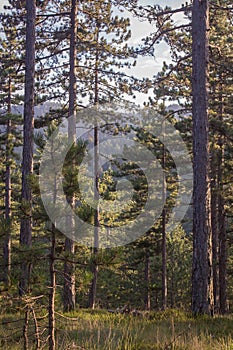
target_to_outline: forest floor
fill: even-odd
[[[143,350],[218,350],[222,349],[233,350],[233,315],[209,317],[200,317],[194,318],[189,314],[175,310],[168,310],[164,312],[154,312],[135,316],[131,315],[110,313],[103,310],[92,311],[88,310],[80,310],[72,314],[65,314],[56,313],[56,350],[63,350]],[[1,321],[0,328],[0,349],[7,350],[24,349],[23,326],[24,322],[23,315],[8,314],[0,317]],[[27,349],[48,349],[48,345],[42,341],[47,338],[47,317],[38,320],[38,324],[41,332],[39,348],[36,346],[35,323],[31,314],[29,321],[28,334],[29,345]]]

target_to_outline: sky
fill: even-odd
[[[169,64],[171,61],[171,59],[168,45],[162,42],[154,47],[154,57],[147,56],[143,57],[139,57],[137,60],[137,65],[126,72],[130,75],[134,75],[139,78],[151,78],[158,73],[161,69],[164,61]],[[133,45],[140,43],[142,38],[155,31],[155,27],[147,21],[141,21],[129,14],[132,29],[132,36],[129,42]],[[163,7],[168,6],[174,8],[179,8],[186,1],[178,0],[140,0],[140,5],[153,5],[157,4]],[[151,90],[145,98],[145,94],[136,93],[136,98],[135,102],[141,104],[145,100],[147,101],[149,96],[153,96],[153,92]],[[176,14],[173,18],[176,24],[181,23],[183,19],[181,14]]]
[[[7,0],[0,0],[0,11],[4,10],[3,9],[3,6],[7,4],[8,3]]]
[[[170,62],[169,47],[163,42],[155,46],[154,57],[139,57],[137,60],[137,65],[126,72],[130,75],[134,75],[138,78],[152,78],[162,67],[163,61]],[[131,26],[132,36],[129,41],[129,45],[136,45],[140,43],[142,38],[155,31],[155,27],[146,21],[141,21],[130,14],[132,13],[127,13],[127,17],[129,17],[131,22]],[[173,8],[179,8],[183,2],[184,4],[186,0],[139,0],[140,5],[153,5],[157,4],[163,7],[165,6],[169,6]],[[145,98],[145,94],[137,94],[137,103],[141,103]],[[0,11],[3,11],[3,6],[8,4],[8,0],[0,0]],[[177,14],[175,18],[177,24],[182,21],[182,14]]]

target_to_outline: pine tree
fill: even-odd
[[[212,271],[212,266],[211,223],[210,200],[209,165],[209,150],[208,127],[208,69],[209,54],[208,50],[209,10],[209,5],[207,0],[200,3],[194,0],[192,14],[192,90],[193,102],[192,106],[193,110],[193,126],[194,184],[193,207],[194,205],[193,220],[193,259],[192,292],[192,310],[194,314],[211,313],[213,308]]]
[[[89,95],[90,102],[97,106],[99,103],[108,102],[121,96],[126,92],[130,93],[131,89],[129,83],[131,81],[120,72],[120,68],[131,63],[123,61],[132,55],[132,52],[125,43],[131,35],[128,30],[129,20],[112,16],[112,5],[110,1],[88,1],[83,4],[82,11],[84,16],[82,24],[85,31],[89,30],[90,41],[84,44],[84,50],[85,50],[83,63],[84,72],[88,70],[88,78],[85,82],[85,86],[86,94]],[[94,160],[95,177],[93,187],[94,198],[97,204],[94,215],[94,243],[92,265],[92,270],[93,276],[89,293],[89,300],[88,304],[90,308],[94,308],[95,304],[98,272],[98,266],[97,262],[98,258],[99,242],[99,234],[100,216],[98,204],[99,189],[98,162],[99,153],[98,149],[99,139],[99,133],[98,126],[94,126]],[[115,72],[113,69],[114,66],[119,70]],[[125,46],[120,47],[121,43]],[[79,65],[83,64],[80,60]],[[89,28],[85,28],[88,24]]]
[[[27,10],[26,19],[26,36],[25,71],[25,86],[24,109],[24,131],[23,150],[22,173],[22,209],[25,215],[21,220],[20,235],[20,244],[24,247],[30,248],[32,240],[32,192],[29,180],[33,170],[33,139],[34,117],[34,102],[35,70],[35,33],[36,11],[36,4],[34,0],[33,1],[27,0],[26,3],[26,12]],[[22,272],[19,285],[19,290],[20,296],[28,292],[29,288],[30,271],[31,267],[29,262],[24,262],[22,265]]]
[[[76,45],[77,35],[77,5],[76,0],[72,0],[71,5],[71,14],[70,37],[70,63],[69,86],[69,106],[68,137],[75,145],[76,141],[76,102],[77,98],[76,75],[76,69],[77,49]],[[64,311],[71,311],[75,309],[75,277],[74,264],[69,262],[65,261],[64,272],[64,297],[63,295],[64,303]],[[73,259],[73,256],[75,252],[75,242],[70,239],[71,238],[66,238],[65,245],[65,251],[70,253],[69,259]],[[70,232],[74,231],[74,222],[72,217],[67,217],[67,226]],[[68,199],[68,202],[74,210],[75,204],[75,195],[71,195]]]
[[[226,309],[226,267],[227,241],[226,210],[227,204],[225,203],[223,185],[224,181],[222,172],[224,159],[223,145],[227,142],[224,120],[227,121],[227,113],[224,113],[224,119],[220,117],[230,104],[229,97],[230,96],[228,78],[230,55],[229,53],[231,40],[229,40],[230,26],[229,16],[231,11],[229,6],[229,2],[225,1],[224,4],[219,5],[219,3],[211,2],[210,11],[210,52],[209,73],[210,71],[209,110],[210,131],[209,135],[211,150],[211,181],[211,195],[212,199],[211,204],[212,217],[211,222],[212,226],[213,248],[213,276],[215,307],[216,312],[219,308],[218,302],[219,296],[219,279],[218,270],[219,262],[221,261],[221,270],[222,280],[221,284],[223,300],[222,301],[223,309]],[[189,23],[185,22],[178,28],[172,23],[170,15],[183,10],[187,18],[191,24],[190,8],[187,4],[180,9],[158,8],[147,10],[147,15],[149,12],[149,20],[155,21],[160,25],[157,33],[146,40],[147,47],[143,50],[152,49],[156,41],[163,37],[170,47],[171,55],[173,62],[169,66],[164,62],[163,69],[155,78],[155,93],[156,99],[154,103],[162,98],[172,101],[177,101],[181,108],[179,112],[173,112],[174,115],[180,115],[181,119],[175,124],[182,133],[186,140],[190,143],[191,127],[190,118],[181,114],[190,112],[192,103],[191,98],[191,58],[190,54],[191,48],[191,38],[189,28]],[[222,238],[219,239],[219,227],[221,232]],[[218,254],[222,255],[221,259]]]
[[[1,78],[0,82],[1,102],[3,107],[1,119],[1,126],[6,129],[6,131],[2,141],[5,145],[5,150],[4,154],[5,162],[5,192],[5,209],[5,224],[3,223],[5,230],[5,237],[3,249],[4,265],[4,279],[8,288],[10,284],[11,260],[11,233],[13,225],[13,217],[16,214],[12,198],[12,186],[13,188],[12,177],[13,169],[17,167],[14,150],[15,146],[20,144],[19,130],[20,116],[13,114],[13,105],[19,102],[21,97],[18,92],[22,85],[21,60],[21,54],[20,50],[22,42],[17,37],[17,31],[12,20],[12,16],[7,14],[2,14],[2,18],[1,26],[3,38],[0,39],[1,61]],[[13,176],[13,182],[16,180]]]
[[[230,18],[230,2],[224,1],[223,11],[217,3],[211,3],[210,22],[211,27],[210,38],[210,62],[211,66],[210,75],[210,130],[211,150],[212,172],[212,210],[213,232],[213,241],[214,269],[213,268],[214,284],[215,309],[224,314],[227,310],[227,237],[226,206],[227,200],[224,187],[226,173],[224,171],[227,160],[225,156],[225,148],[230,142],[226,130],[226,124],[229,133],[232,128],[228,122],[228,109],[231,105],[230,101],[229,78],[228,70],[230,65],[232,44],[229,36],[232,30],[232,24]]]

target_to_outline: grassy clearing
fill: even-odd
[[[76,349],[89,350],[201,350],[218,350],[222,349],[233,350],[233,316],[217,317],[213,318],[205,317],[193,318],[188,314],[174,310],[167,310],[166,312],[150,313],[147,317],[116,314],[111,314],[103,310],[98,310],[94,312],[86,310],[81,310],[73,314],[56,315],[56,328],[57,349],[66,350]],[[22,315],[5,315],[1,317],[1,323],[0,334],[1,338],[0,349],[9,350],[23,349],[23,340],[22,333],[23,321],[2,324],[5,320],[12,321],[22,318]],[[33,322],[31,319],[29,328],[30,342],[30,349],[35,349],[35,343],[33,343]],[[39,320],[40,329],[43,333],[41,338],[46,339],[47,335],[45,330],[47,319]],[[44,343],[44,349],[48,349]]]

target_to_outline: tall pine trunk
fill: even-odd
[[[11,191],[11,163],[10,165],[12,155],[11,148],[11,140],[12,124],[10,115],[11,113],[11,80],[9,77],[8,94],[8,106],[7,110],[8,116],[7,122],[6,141],[6,163],[5,186],[5,208],[6,230],[3,250],[4,272],[4,276],[6,287],[9,287],[10,283],[11,263]]]
[[[213,270],[213,289],[214,305],[214,309],[218,314],[219,308],[219,249],[218,226],[218,218],[216,214],[218,212],[217,183],[217,173],[216,171],[217,167],[216,158],[217,156],[215,147],[213,145],[212,156],[212,163],[211,179],[212,177],[211,186],[211,210],[212,232],[212,248]]]
[[[99,138],[98,125],[94,125],[94,179],[93,183],[94,191],[94,198],[96,205],[96,209],[94,215],[94,243],[92,264],[91,268],[92,272],[92,279],[90,288],[89,292],[89,296],[88,307],[93,309],[95,308],[97,285],[98,273],[99,269],[98,264],[99,240],[99,227],[100,223],[99,210],[99,174]],[[96,46],[95,69],[95,76],[94,99],[94,104],[97,106],[99,102],[99,81],[98,77],[99,57],[99,47],[98,49],[99,41],[99,24],[97,23],[96,43],[97,47]]]
[[[71,0],[71,23],[70,46],[70,62],[69,85],[69,110],[68,133],[68,137],[75,145],[76,141],[76,59],[77,51],[76,47],[77,35],[77,0]],[[72,261],[74,257],[75,249],[75,242],[69,238],[66,238],[65,245],[65,252],[68,253],[68,260],[70,261],[65,260],[64,271],[64,296],[63,294],[64,311],[71,311],[75,309],[75,301],[76,297],[75,286],[75,265]],[[67,226],[70,232],[74,232],[75,226],[74,219],[71,215],[71,217],[67,217]],[[67,200],[71,207],[74,209],[75,205],[75,195],[71,195]],[[71,164],[72,167],[75,164]]]
[[[194,0],[192,14],[192,83],[193,105],[193,149],[194,183],[193,204],[194,208],[193,217],[193,255],[192,278],[192,310],[194,314],[210,314],[213,310],[213,295],[212,272],[211,219],[210,196],[209,169],[209,141],[208,134],[209,130],[208,123],[208,65],[209,55],[208,51],[209,11],[209,7],[208,0]]]
[[[32,239],[32,192],[30,184],[30,176],[33,170],[33,144],[34,122],[34,97],[35,75],[35,32],[36,10],[36,0],[26,0],[26,48],[25,71],[25,85],[24,108],[24,127],[23,150],[22,173],[22,207],[23,211],[21,220],[20,233],[20,246],[30,248]],[[19,292],[21,296],[28,291],[31,265],[29,260],[28,262],[26,258],[22,265],[21,275],[19,283]]]
[[[218,147],[217,165],[218,185],[218,225],[219,233],[218,231],[219,243],[219,309],[221,314],[225,314],[227,311],[227,238],[226,229],[225,206],[223,194],[223,177],[224,155],[224,136],[219,134]],[[219,97],[219,119],[222,124],[223,122],[223,112],[224,114],[223,105],[223,85],[221,81],[222,77],[220,74]]]
[[[165,168],[166,162],[165,151],[165,147],[163,143],[162,150],[162,158],[163,178],[163,186],[162,190],[163,192],[162,194],[164,206],[162,213],[162,307],[164,311],[167,307],[167,256],[167,245],[166,224],[166,210],[165,206],[166,196],[166,185]],[[165,124],[163,123],[162,127],[164,136],[165,136]]]

